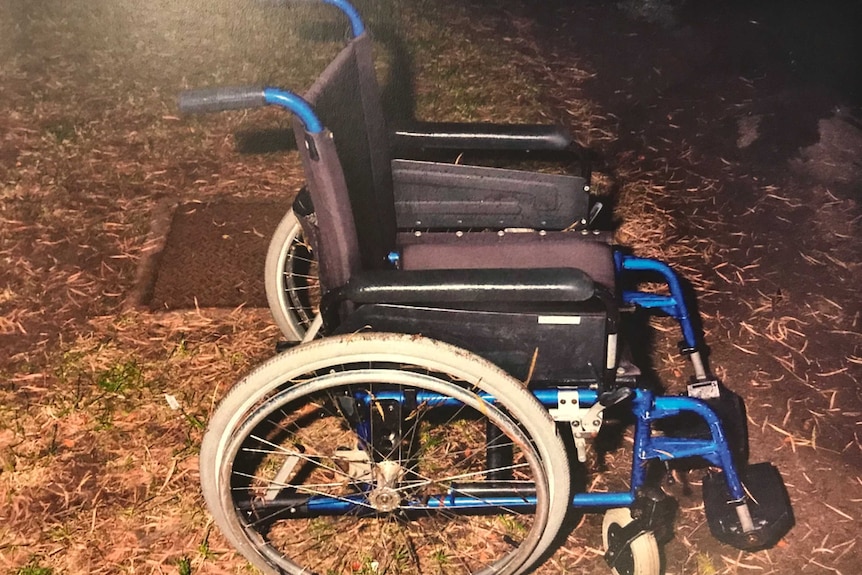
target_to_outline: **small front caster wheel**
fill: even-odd
[[[607,510],[604,516],[602,528],[604,549],[617,548],[622,545],[611,562],[611,566],[615,575],[660,575],[660,561],[658,545],[654,533],[647,531],[631,534],[624,528],[633,522],[630,510],[626,508],[616,508]]]

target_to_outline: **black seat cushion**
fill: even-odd
[[[452,234],[423,234],[402,237],[401,254],[401,268],[407,270],[455,269],[489,269],[572,268],[584,271],[597,283],[603,285],[613,294],[615,286],[615,272],[612,247],[608,243],[568,232],[540,234],[536,233],[513,233],[475,232],[458,235]]]

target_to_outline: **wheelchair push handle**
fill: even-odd
[[[227,87],[204,88],[186,91],[180,94],[178,102],[180,111],[187,114],[197,114],[262,107],[266,105],[266,101],[263,88],[251,86],[231,86]]]
[[[178,99],[178,105],[181,112],[188,114],[198,114],[234,110],[257,108],[269,105],[279,106],[297,115],[309,133],[318,133],[323,130],[323,126],[310,105],[303,98],[292,92],[275,88],[265,88],[257,86],[229,86],[189,90],[181,93]]]

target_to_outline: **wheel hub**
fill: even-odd
[[[401,499],[400,495],[395,489],[386,487],[388,488],[375,488],[369,495],[369,501],[376,510],[382,512],[389,512],[394,510],[400,505]]]
[[[376,482],[376,487],[369,493],[368,498],[372,506],[377,510],[383,512],[393,511],[401,504],[401,494],[396,488],[397,483],[400,481],[404,474],[402,466],[397,461],[383,461],[375,465],[374,471]]]

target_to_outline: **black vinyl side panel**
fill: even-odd
[[[598,384],[606,363],[607,335],[607,312],[591,302],[552,306],[518,305],[518,309],[533,309],[529,311],[494,311],[471,309],[448,309],[388,304],[374,304],[362,306],[348,317],[337,329],[337,333],[352,333],[367,330],[419,334],[467,349],[494,363],[518,379],[539,385],[543,382],[573,382]]]

